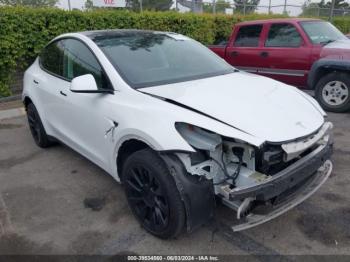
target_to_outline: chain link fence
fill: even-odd
[[[230,14],[239,13],[244,15],[249,14],[254,12],[261,13],[285,14],[291,16],[297,16],[301,15],[305,16],[322,17],[327,17],[331,18],[335,16],[345,16],[350,15],[350,8],[342,8],[320,7],[321,0],[310,1],[306,0],[261,0],[259,5],[251,5],[248,0],[240,0],[241,4],[237,4],[232,0],[173,0],[173,5],[169,8],[180,12],[184,12],[188,11],[196,13],[219,13]],[[72,8],[72,4],[76,2],[73,0],[60,0],[61,5],[59,6],[63,7],[62,3],[64,2],[69,10],[76,9],[76,7]],[[137,0],[135,5],[139,4],[139,11],[147,10],[146,9],[143,4],[146,0]],[[329,4],[332,0],[328,0],[324,1]],[[86,9],[86,6],[77,9]],[[130,8],[127,3],[125,8]],[[349,4],[350,0],[347,0]]]
[[[332,11],[332,8],[326,8],[317,6],[317,4],[313,4],[309,6],[305,6],[302,4],[292,4],[288,1],[284,1],[285,4],[274,4],[278,2],[273,0],[269,1],[269,5],[255,5],[243,4],[246,2],[244,0],[242,4],[236,4],[231,1],[215,1],[217,0],[209,1],[203,1],[197,0],[189,1],[175,0],[176,10],[183,11],[182,6],[187,7],[191,11],[199,13],[214,13],[235,14],[233,13],[247,14],[255,12],[262,13],[284,14],[292,16],[297,16],[301,15],[305,16],[322,17],[346,16],[350,16],[350,8],[334,8]]]
[[[290,4],[290,2],[296,2],[291,0],[283,1],[286,4],[275,4],[282,1],[269,0],[270,5],[252,5],[244,4],[238,5],[234,4],[232,0],[223,1],[213,0],[173,0],[174,2],[173,6],[177,11],[182,12],[190,11],[197,13],[229,14],[240,14],[261,13],[284,14],[292,16],[299,16],[299,15],[316,17],[329,18],[330,20],[334,17],[343,16],[341,17],[350,16],[350,8],[333,8],[321,8],[316,5],[311,5],[308,7],[298,4]],[[23,74],[23,70],[19,69],[13,75],[11,83],[11,90],[13,94],[17,94],[21,92],[22,88]]]

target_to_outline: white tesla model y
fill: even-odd
[[[332,151],[332,124],[326,121],[326,114],[314,99],[295,88],[267,78],[236,70],[204,46],[189,38],[175,33],[131,30],[104,30],[61,35],[50,42],[25,73],[23,97],[31,132],[37,145],[44,148],[49,146],[55,141],[60,141],[69,146],[105,170],[118,181],[123,183],[130,208],[143,227],[152,234],[162,238],[174,237],[184,230],[190,231],[208,221],[214,214],[215,204],[219,200],[237,213],[232,223],[232,230],[238,231],[263,223],[285,212],[303,201],[315,192],[328,178],[332,169],[330,158]]]

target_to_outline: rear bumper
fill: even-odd
[[[233,231],[239,231],[247,229],[258,225],[266,222],[277,217],[291,209],[304,201],[319,189],[325,182],[329,177],[332,171],[333,166],[331,160],[326,160],[306,182],[295,191],[287,197],[286,197],[278,204],[273,206],[268,212],[264,214],[260,214],[254,213],[254,209],[250,214],[244,218],[237,221],[232,227]]]
[[[280,172],[274,175],[270,180],[252,187],[242,188],[236,191],[231,191],[229,197],[229,201],[240,200],[247,198],[253,198],[259,201],[266,201],[277,196],[279,196],[283,193],[303,186],[308,180],[312,180],[313,176],[318,176],[320,167],[323,166],[326,160],[330,159],[333,149],[332,141],[329,141],[328,144],[320,146],[312,152]]]

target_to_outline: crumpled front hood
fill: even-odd
[[[270,142],[282,142],[291,140],[308,135],[316,131],[324,122],[324,118],[321,109],[310,102],[310,98],[307,97],[294,88],[268,78],[241,72],[198,80],[140,89],[140,91],[162,97],[192,108],[228,124],[249,134],[263,139]]]

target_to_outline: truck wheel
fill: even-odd
[[[174,180],[168,169],[163,161],[155,152],[150,149],[145,149],[136,152],[128,157],[124,165],[122,177],[128,202],[134,215],[145,229],[152,234],[158,237],[165,239],[176,237],[184,228],[186,214],[184,206]]]
[[[321,78],[317,84],[316,88],[315,93],[316,98],[321,105],[326,111],[335,112],[339,113],[348,111],[350,108],[350,76],[345,73],[333,72]]]
[[[47,135],[41,120],[38,112],[34,104],[30,103],[27,107],[27,117],[30,130],[33,138],[35,142],[38,146],[42,148],[46,148],[52,145],[53,144],[50,140],[49,136]]]

